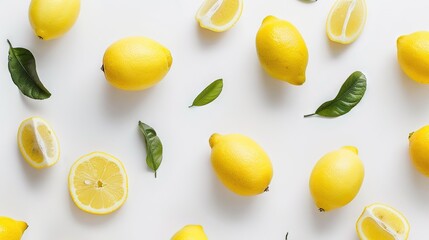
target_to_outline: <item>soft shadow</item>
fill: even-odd
[[[72,199],[68,196],[69,208],[72,214],[71,214],[76,221],[86,226],[92,226],[92,227],[104,225],[105,223],[110,221],[114,219],[118,214],[121,210],[120,208],[116,211],[107,215],[96,215],[84,212],[84,211],[79,209],[75,204]],[[69,195],[68,191],[63,192],[68,195]]]
[[[395,75],[397,76],[401,83],[403,91],[406,97],[402,99],[409,103],[410,111],[417,112],[421,109],[427,109],[427,102],[423,99],[428,99],[429,91],[429,85],[416,82],[408,77],[402,70],[397,62],[396,58],[392,58],[392,67],[396,70]]]
[[[41,186],[42,182],[47,181],[49,181],[50,175],[52,175],[51,171],[52,167],[55,167],[55,165],[49,168],[41,169],[36,169],[29,165],[26,161],[22,156],[18,148],[16,148],[18,159],[17,160],[19,161],[24,172],[24,174],[29,184],[33,186],[34,187]]]
[[[102,103],[106,106],[103,109],[109,117],[111,119],[125,118],[129,115],[127,113],[131,112],[135,109],[139,107],[143,100],[145,98],[153,92],[157,86],[152,87],[148,89],[141,91],[126,91],[118,89],[114,87],[107,83],[105,83],[104,86],[105,90],[103,91],[105,95],[105,99]],[[104,83],[106,81],[103,79]]]
[[[337,57],[347,51],[348,48],[350,47],[349,44],[342,44],[331,41],[328,37],[325,37],[325,41],[326,40],[330,50],[331,54],[335,57]]]
[[[201,42],[202,43],[207,46],[210,46],[215,44],[229,32],[214,32],[210,30],[205,29],[196,24],[195,27],[196,31],[198,32],[199,38]]]
[[[34,110],[39,109],[41,106],[39,102],[44,100],[40,100],[32,99],[24,95],[18,90],[20,96],[23,104],[29,109]],[[45,100],[48,101],[49,101],[49,99]]]
[[[262,68],[258,65],[260,75],[259,79],[267,99],[271,103],[275,105],[279,105],[284,102],[288,95],[287,92],[287,88],[290,87],[295,87],[293,86],[287,86],[289,83],[271,78]]]
[[[413,165],[409,156],[408,155],[408,149],[406,149],[407,153],[407,158],[403,158],[408,160],[407,168],[406,171],[409,176],[408,176],[411,180],[412,181],[409,185],[409,187],[414,188],[413,194],[419,195],[414,198],[423,203],[425,203],[429,201],[429,179],[417,170]]]
[[[237,195],[228,190],[216,177],[214,174],[211,174],[212,184],[212,190],[211,192],[213,196],[210,198],[214,200],[213,201],[215,207],[231,218],[236,218],[238,219],[245,218],[249,208],[254,205],[258,197],[259,196],[253,197],[245,197]]]
[[[337,209],[338,210],[334,210],[327,212],[320,212],[317,208],[312,198],[305,198],[308,199],[308,203],[309,207],[306,209],[310,209],[307,211],[311,211],[311,219],[312,219],[311,223],[313,227],[314,228],[318,230],[316,231],[322,233],[327,231],[331,228],[335,228],[337,226],[341,225],[340,222],[342,219],[340,215],[341,215],[342,211]]]

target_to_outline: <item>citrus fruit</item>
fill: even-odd
[[[418,83],[429,84],[429,31],[420,31],[408,35],[400,36],[397,40],[397,58],[400,66],[404,73],[410,78]]]
[[[112,44],[104,53],[102,71],[103,69],[106,80],[113,86],[123,90],[144,90],[158,83],[168,72],[172,63],[172,57],[169,50],[154,40],[144,37],[126,37]]]
[[[262,148],[255,142],[251,139],[240,134],[234,134],[222,135],[214,133],[210,138],[209,142],[212,149],[211,156],[211,162],[215,172],[220,181],[230,190],[238,195],[249,196],[260,194],[267,190],[273,175],[273,171],[271,162],[268,156]]]
[[[217,32],[222,32],[227,30],[233,27],[239,19],[241,15],[243,6],[243,0],[204,0],[196,15],[196,19],[202,28],[208,29]]]
[[[409,224],[407,220],[401,213],[389,206],[378,203],[366,206],[356,223],[356,230],[358,235],[361,240],[407,240],[410,228]]]
[[[279,19],[273,16],[268,16],[263,21],[256,35],[256,48],[259,61],[263,69],[272,77],[276,79],[288,82],[294,85],[302,85],[306,79],[306,69],[308,61],[308,52],[306,44],[300,33],[292,24],[287,21]]]
[[[128,193],[128,178],[124,167],[121,161],[106,153],[100,152],[93,152],[79,158],[72,166],[69,175],[69,191],[74,203],[82,210],[94,214],[107,214],[115,211],[121,207],[126,201]]]
[[[25,120],[21,123],[19,127],[17,136],[19,149],[24,159],[33,167],[39,169],[49,167],[55,164],[59,160],[60,156],[60,149],[59,142],[53,130],[50,126],[46,121],[39,117],[32,117]]]
[[[358,38],[362,31],[365,25],[367,13],[367,9],[365,0],[336,0],[328,15],[326,26],[326,31],[328,36],[330,40],[335,42],[345,44],[349,44],[353,42]]]
[[[424,175],[429,177],[429,125],[427,125],[414,132],[409,135],[409,152],[411,160],[416,169]]]
[[[0,216],[0,240],[20,240],[24,232],[28,227],[27,223],[26,223],[22,221],[17,221],[8,217],[6,217],[2,216],[1,218]]]
[[[344,206],[353,200],[359,191],[363,181],[364,175],[364,167],[362,162],[358,156],[358,150],[354,147],[350,146],[346,146],[325,155],[316,163],[311,174],[309,183],[311,195],[320,211],[329,211]]]
[[[80,0],[31,0],[29,11],[29,19],[32,27],[36,35],[40,38],[44,40],[49,40],[57,38],[61,36],[70,30],[76,21],[78,17],[80,9]]]
[[[205,233],[202,226],[200,225],[187,225],[177,232],[171,239],[172,240],[208,240],[208,238]]]

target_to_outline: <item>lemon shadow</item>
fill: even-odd
[[[17,160],[21,163],[20,164],[28,183],[32,186],[35,187],[39,186],[42,187],[43,182],[48,182],[50,177],[52,174],[51,168],[56,166],[54,165],[48,168],[41,169],[37,169],[33,167],[28,163],[26,161],[22,156],[20,151],[18,147],[16,147],[17,155],[18,156],[19,156]]]
[[[90,226],[94,227],[97,226],[101,226],[101,227],[106,223],[113,220],[114,218],[118,216],[118,214],[121,210],[122,207],[116,211],[107,215],[97,215],[89,213],[86,212],[78,208],[74,202],[73,201],[67,188],[67,192],[66,190],[65,194],[69,195],[67,196],[69,204],[69,209],[71,213],[71,214],[75,220],[85,226]]]
[[[334,57],[338,57],[343,54],[350,48],[349,44],[345,44],[337,43],[332,41],[326,36],[325,35],[325,40],[330,50],[331,55]]]
[[[300,87],[298,86],[287,86],[291,84],[284,81],[278,80],[271,77],[264,71],[262,67],[259,64],[256,66],[259,70],[259,81],[261,86],[264,91],[265,97],[271,104],[278,105],[282,105],[282,103],[286,101],[288,95],[287,93],[290,87]]]
[[[414,109],[415,112],[417,112],[421,109],[427,109],[427,102],[421,100],[428,99],[429,91],[429,85],[416,82],[410,78],[404,73],[399,64],[396,58],[392,58],[392,66],[395,70],[395,76],[398,76],[398,80],[400,81],[404,93],[406,97],[402,99],[409,103],[409,107]]]
[[[197,31],[198,37],[198,38],[202,44],[206,47],[209,46],[214,45],[220,41],[220,39],[224,38],[228,31],[224,32],[216,32],[200,27],[198,23],[196,24],[195,25],[195,30]]]
[[[104,81],[104,100],[103,102],[104,106],[102,112],[109,117],[110,120],[116,120],[128,117],[128,113],[132,112],[148,103],[143,100],[148,97],[147,96],[151,95],[157,86],[154,86],[148,89],[143,90],[139,91],[127,91],[115,88],[105,81],[103,74],[101,81]]]
[[[336,226],[341,225],[340,221],[344,218],[341,217],[342,212],[341,209],[336,209],[326,212],[321,212],[315,204],[312,198],[311,197],[307,197],[308,201],[307,203],[309,207],[308,207],[306,211],[310,211],[311,212],[306,213],[311,215],[311,224],[315,230],[316,229],[321,234],[322,234],[329,231],[329,229],[336,228]]]

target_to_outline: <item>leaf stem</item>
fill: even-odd
[[[310,117],[316,115],[316,113],[314,113],[310,114],[304,115],[304,118]]]
[[[13,47],[10,41],[9,40],[8,38],[7,41],[8,45],[9,43],[10,48],[14,48]]]
[[[154,172],[155,178],[157,178],[157,171]]]

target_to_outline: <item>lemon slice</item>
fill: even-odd
[[[18,143],[19,149],[24,159],[33,167],[39,169],[49,167],[55,164],[59,159],[60,155],[60,151],[59,142],[54,132],[47,122],[41,118],[37,117],[32,117],[23,121],[20,125],[18,131]]]
[[[366,21],[367,11],[365,0],[337,0],[331,9],[327,19],[327,34],[330,40],[340,43],[345,44],[351,43],[356,40],[361,33],[364,27]]]
[[[93,152],[78,159],[71,168],[69,176],[69,188],[70,194],[74,202],[81,210],[94,214],[107,214],[117,210],[123,205],[127,198],[128,192],[128,178],[124,167],[121,161],[110,155],[102,152]]]
[[[410,230],[409,224],[405,217],[401,213],[394,209],[390,207],[383,204],[376,203],[366,207],[356,223],[356,228],[358,235],[361,240],[404,240],[408,239],[409,230]]]
[[[199,23],[201,27],[217,32],[222,32],[227,30],[234,26],[234,25],[239,19],[241,15],[243,6],[243,0],[205,0],[199,9],[196,15],[196,18]]]

